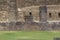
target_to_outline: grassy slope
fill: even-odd
[[[37,32],[21,32],[17,31],[13,32],[9,32],[5,31],[7,32],[3,31],[5,32],[0,32],[0,40],[53,40],[54,37],[60,37],[60,32],[43,32],[45,31],[41,32],[43,31]]]

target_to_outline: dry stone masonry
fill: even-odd
[[[24,30],[28,31],[33,30],[60,30],[60,0],[0,0],[0,30]]]

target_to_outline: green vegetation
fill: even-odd
[[[25,32],[21,31],[23,32],[19,31],[8,31],[10,32],[6,31],[0,31],[0,40],[53,40],[53,38],[58,37],[60,37],[60,32],[54,31],[50,32],[46,31],[42,31],[30,32]]]

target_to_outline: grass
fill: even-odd
[[[52,31],[48,32],[50,31],[38,31],[34,32],[33,30],[33,32],[29,32],[19,31],[0,31],[0,40],[52,40],[56,37],[60,37],[60,32]]]

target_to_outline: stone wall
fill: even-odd
[[[49,5],[59,5],[60,4],[60,0],[17,0],[17,3],[18,7],[23,8],[21,7],[33,6],[33,5],[35,6],[42,5],[46,5],[44,4]]]
[[[29,30],[30,31],[30,30],[59,30],[60,29],[60,5],[59,5],[60,3],[58,1],[60,0],[58,0],[56,1],[56,0],[47,0],[45,1],[45,0],[0,0],[0,3],[2,3],[2,4],[0,4],[0,30]],[[42,14],[40,13],[41,10],[38,8],[41,7],[41,6],[46,4],[46,7],[47,7],[47,13],[46,13],[47,15],[44,16],[47,16],[47,19],[45,23],[43,22],[42,24],[40,19],[42,18],[39,16],[39,14]],[[11,1],[13,1],[12,3]],[[56,4],[58,4],[57,6]],[[16,1],[14,2],[14,1]],[[58,2],[58,3],[57,2]],[[53,5],[52,5],[53,4]],[[13,5],[14,5],[14,6]],[[49,14],[50,13],[50,14]],[[43,15],[44,15],[44,14]]]
[[[60,11],[60,5],[47,5],[47,21],[58,21],[59,23],[60,19],[59,15]],[[24,20],[24,16],[29,15],[29,12],[31,12],[33,17],[34,22],[39,22],[40,17],[39,16],[39,7],[41,6],[29,6],[31,7],[26,7],[19,9],[21,10],[20,12],[21,14],[20,15]],[[51,17],[48,16],[50,16],[49,13],[51,13]],[[21,16],[22,13],[23,16]],[[20,17],[19,18],[20,20]]]

